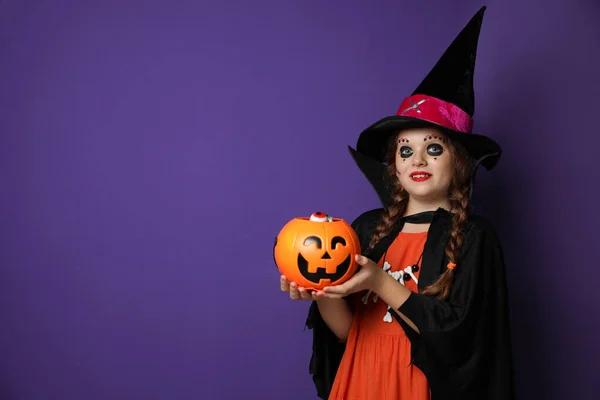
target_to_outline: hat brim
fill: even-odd
[[[429,127],[436,128],[446,135],[453,141],[457,142],[464,147],[473,160],[476,165],[482,164],[488,171],[493,169],[497,164],[502,153],[502,149],[498,143],[487,136],[480,134],[456,131],[434,123],[416,118],[404,116],[390,116],[381,119],[364,130],[359,136],[357,144],[357,151],[380,162],[384,162],[385,156],[389,142],[394,135],[402,130]]]

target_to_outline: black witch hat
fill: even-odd
[[[364,130],[359,137],[356,150],[350,148],[351,153],[357,164],[375,188],[385,205],[389,200],[385,191],[385,183],[380,181],[385,168],[383,164],[385,153],[391,138],[400,130],[421,127],[436,127],[452,140],[461,144],[471,157],[475,166],[482,165],[488,170],[493,169],[501,156],[502,150],[498,143],[485,135],[472,133],[473,119],[475,106],[473,80],[478,41],[484,13],[487,7],[483,6],[472,18],[450,45],[433,68],[411,95],[404,99],[395,115],[382,118]]]

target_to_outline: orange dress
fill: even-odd
[[[430,391],[426,377],[416,366],[410,365],[411,344],[403,329],[390,313],[387,304],[372,293],[363,292],[357,294],[353,321],[346,344],[345,350],[328,400],[430,400]],[[405,233],[401,232],[378,263],[393,277],[413,291],[417,291],[417,283],[420,272],[420,259],[428,232],[418,233]],[[419,268],[410,268],[418,262]]]

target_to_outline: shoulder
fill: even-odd
[[[498,236],[498,231],[494,223],[485,217],[481,215],[477,214],[471,214],[467,220],[467,228],[474,233],[482,235],[493,236]]]
[[[490,220],[483,216],[475,214],[469,216],[466,223],[467,229],[473,232],[473,233],[497,235],[497,230],[494,224]]]
[[[467,245],[483,246],[488,248],[493,247],[499,248],[501,246],[500,238],[496,226],[488,219],[480,215],[470,215],[465,225],[465,247],[471,247]]]

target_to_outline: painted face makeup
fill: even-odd
[[[398,138],[397,144],[396,163],[397,175],[402,187],[413,197],[431,200],[443,199],[447,195],[447,191],[452,179],[451,164],[451,154],[448,150],[446,138],[441,134],[433,132],[429,129],[404,130]]]
[[[431,156],[436,157],[436,158],[442,155],[444,151],[444,147],[440,144],[434,143],[436,144],[430,144],[427,148],[427,153]],[[413,155],[413,151],[411,147],[407,146],[401,146],[398,151],[400,155],[403,159],[407,159]]]
[[[433,135],[426,135],[423,139],[423,141],[432,140],[436,140],[445,143],[446,140],[444,136],[439,135],[435,134],[431,134]]]
[[[440,156],[444,153],[444,147],[440,144],[435,143],[428,146],[427,147],[427,153],[431,156],[436,157],[436,158]]]

